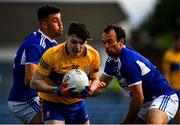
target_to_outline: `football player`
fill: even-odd
[[[10,110],[13,114],[16,117],[25,123],[42,123],[42,119],[40,109],[39,98],[36,91],[30,88],[30,82],[33,74],[41,57],[46,50],[58,44],[54,38],[61,35],[63,31],[63,23],[62,25],[60,10],[54,6],[46,5],[39,8],[37,14],[39,22],[39,29],[31,34],[25,38],[23,42],[19,48],[17,52],[14,60],[13,73],[13,84],[9,95],[8,104]]]
[[[44,53],[32,79],[31,86],[35,90],[40,91],[39,95],[43,100],[43,114],[44,120],[46,124],[90,124],[89,119],[87,111],[85,106],[85,102],[83,98],[91,95],[94,90],[102,85],[97,84],[98,82],[98,77],[100,62],[100,57],[98,52],[94,48],[87,44],[88,41],[91,37],[87,28],[84,24],[77,22],[72,22],[69,27],[67,37],[64,43],[58,45],[48,50]],[[73,91],[68,89],[67,88],[66,83],[62,83],[62,80],[65,74],[72,69],[79,69],[85,72],[88,76],[90,80],[92,80],[90,88],[88,87],[81,93],[81,97],[74,96]]]
[[[125,45],[126,39],[126,35],[124,30],[120,27],[116,25],[112,24],[107,26],[104,30],[102,37],[102,41],[104,45],[105,50],[109,57],[108,58],[105,65],[104,72],[100,77],[101,81],[107,84],[111,81],[114,75],[120,82],[120,86],[121,85],[126,88],[129,88],[130,96],[131,98],[129,106],[129,110],[125,118],[122,123],[130,124],[135,123],[159,124],[167,124],[169,120],[171,120],[175,115],[177,111],[179,101],[177,95],[173,89],[169,85],[169,84],[161,74],[157,68],[147,59],[136,51],[129,48]]]

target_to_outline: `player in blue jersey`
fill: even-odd
[[[104,82],[108,84],[112,79],[114,75],[119,81],[120,85],[124,88],[128,88],[130,93],[131,101],[130,99],[129,110],[125,118],[122,123],[138,123],[161,124],[167,124],[169,120],[173,118],[177,112],[179,100],[174,90],[170,87],[168,83],[160,73],[156,67],[147,59],[137,52],[125,46],[125,32],[122,28],[113,24],[107,26],[104,30],[102,37],[102,41],[104,45],[106,52],[109,57],[108,57],[105,65],[104,72],[100,77],[100,81]]]
[[[31,89],[30,86],[31,77],[35,70],[38,62],[39,62],[41,57],[45,51],[49,48],[54,46],[58,44],[55,40],[54,38],[61,35],[63,31],[63,25],[61,19],[60,9],[57,8],[53,6],[47,5],[41,6],[38,10],[37,14],[39,22],[39,29],[31,34],[25,38],[23,42],[17,52],[14,60],[13,73],[13,83],[9,96],[8,101],[8,105],[10,110],[13,114],[16,117],[25,123],[42,123],[42,115],[41,117],[39,98],[36,91]]]

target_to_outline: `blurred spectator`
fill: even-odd
[[[175,35],[175,42],[173,48],[170,49],[165,52],[162,62],[162,70],[165,77],[169,82],[171,86],[175,89],[177,93],[179,98],[180,98],[180,32],[177,32]],[[180,123],[180,109],[176,115],[175,120],[176,123]]]

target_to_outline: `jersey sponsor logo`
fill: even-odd
[[[50,65],[46,63],[43,59],[43,57],[40,62],[40,64],[43,68],[48,69],[49,66]]]
[[[72,68],[73,69],[77,69],[81,66],[77,65],[74,65],[73,63]]]
[[[77,65],[72,64],[74,65],[63,66],[61,63],[61,65],[55,68],[55,70],[59,70],[72,69],[77,69],[81,66]]]

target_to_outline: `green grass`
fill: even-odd
[[[117,91],[121,90],[121,88],[118,81],[117,82],[116,78],[113,78],[111,82],[110,83],[109,88],[113,89],[113,90]]]

